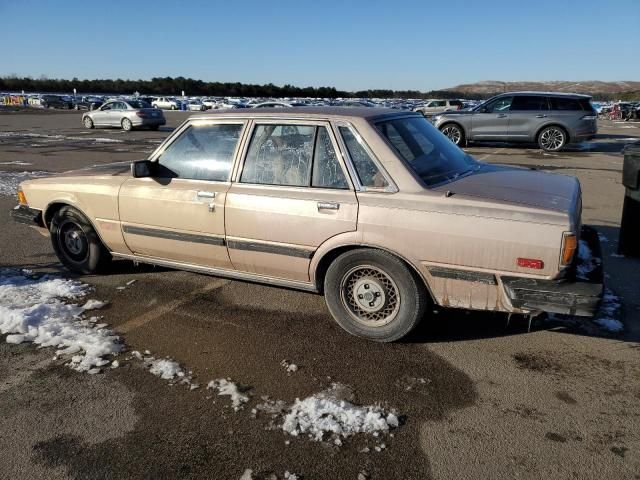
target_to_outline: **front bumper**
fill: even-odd
[[[15,222],[24,224],[32,226],[44,227],[44,223],[42,213],[42,211],[38,209],[32,209],[27,206],[23,205],[19,205],[11,210],[10,214],[12,218]]]
[[[585,242],[591,252],[591,260],[587,262],[578,256],[577,262],[571,269],[566,278],[559,280],[542,280],[518,277],[501,277],[505,291],[514,307],[522,310],[564,314],[590,317],[595,315],[603,293],[603,273],[601,249],[598,234],[594,229],[582,226],[581,242]]]

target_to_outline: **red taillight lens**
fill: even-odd
[[[535,269],[543,269],[544,265],[543,261],[538,259],[518,258],[517,260],[517,264],[519,267]]]
[[[135,113],[137,114],[136,115],[141,118],[146,118],[147,116],[147,114],[145,112],[139,111]]]

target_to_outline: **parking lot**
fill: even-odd
[[[259,478],[286,478],[285,471],[304,479],[387,479],[640,478],[640,260],[617,256],[616,249],[624,192],[621,180],[623,146],[640,140],[640,123],[601,121],[596,140],[548,154],[534,147],[500,144],[472,145],[466,150],[480,161],[534,168],[579,177],[583,191],[583,222],[598,229],[603,247],[607,288],[622,301],[616,314],[626,329],[615,334],[588,320],[536,318],[529,329],[527,318],[439,309],[428,316],[408,340],[392,344],[377,344],[349,336],[334,323],[321,296],[116,261],[108,275],[77,278],[95,288],[87,297],[109,302],[98,314],[124,341],[125,351],[119,355],[119,366],[94,375],[72,371],[51,349],[0,342],[0,478],[188,478],[239,479],[248,468]],[[84,130],[77,111],[0,111],[0,212],[0,268],[25,269],[73,277],[60,266],[47,238],[26,226],[12,223],[8,212],[17,203],[12,192],[22,179],[99,164],[145,158],[189,114],[166,111],[167,124],[158,131]],[[281,429],[283,408],[267,409],[264,405],[287,405],[330,388],[339,383],[345,399],[356,405],[376,405],[399,414],[400,426],[380,435],[356,434],[341,442],[317,441],[304,435],[292,436]],[[132,351],[147,352],[157,358],[174,358],[193,377],[188,385],[154,377]],[[249,400],[236,411],[228,398],[206,388],[208,382],[223,377],[237,382]]]

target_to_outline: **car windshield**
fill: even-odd
[[[147,102],[140,100],[133,100],[128,102],[127,102],[132,108],[136,109],[147,108],[151,108],[151,107]]]
[[[425,118],[415,116],[383,121],[376,124],[377,129],[391,144],[399,154],[427,186],[453,180],[461,175],[479,168],[479,164],[431,125]]]

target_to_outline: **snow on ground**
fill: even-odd
[[[293,436],[307,434],[316,441],[322,441],[328,435],[339,441],[339,437],[346,438],[359,433],[366,433],[376,436],[399,426],[398,416],[392,412],[388,413],[378,406],[357,406],[346,400],[341,399],[344,386],[334,383],[331,388],[301,400],[297,398],[284,418],[282,429]]]
[[[219,396],[229,396],[232,402],[232,406],[236,412],[242,407],[242,404],[247,403],[249,399],[246,395],[242,394],[239,389],[237,384],[227,379],[218,379],[212,381],[207,385],[207,389],[217,390]]]
[[[254,473],[252,469],[246,469],[242,475],[239,480],[257,480],[258,477],[254,477],[253,473]],[[283,480],[301,480],[300,476],[294,473],[287,471],[284,472]],[[277,480],[281,477],[279,477],[274,474],[270,474],[267,478]],[[261,476],[260,478],[266,478]]]
[[[20,172],[14,172],[0,171],[0,195],[16,195],[18,187],[20,183],[31,178],[36,178],[50,175],[50,172],[38,171],[34,171],[30,172],[26,171]]]
[[[79,140],[81,141],[88,140],[99,143],[123,143],[123,140],[104,137],[67,136],[58,134],[43,134],[28,132],[13,132],[10,131],[6,132],[0,132],[0,138],[12,138],[16,137],[21,138],[33,138],[42,139],[50,141],[55,141],[70,140],[75,141]]]
[[[578,278],[587,279],[590,273],[596,269],[600,265],[600,261],[598,258],[594,257],[592,252],[588,245],[584,240],[580,240],[579,243],[578,253],[578,257],[580,261],[577,265],[576,271]]]
[[[185,373],[178,363],[176,361],[169,359],[154,359],[149,362],[149,372],[161,378],[166,380],[170,380],[178,377],[180,378],[185,377]]]
[[[57,347],[56,356],[71,356],[69,366],[75,370],[97,373],[101,367],[111,363],[105,357],[118,354],[122,348],[119,338],[110,331],[83,317],[86,311],[104,306],[104,302],[90,300],[83,306],[63,301],[77,300],[89,293],[91,287],[80,282],[48,275],[34,276],[29,271],[3,268],[0,272],[0,333],[7,334],[6,341],[12,343],[32,342],[42,347]]]
[[[594,320],[595,323],[601,327],[611,332],[615,333],[620,332],[624,329],[624,325],[619,319],[615,318],[618,314],[621,304],[621,299],[610,290],[606,288],[600,305],[599,310]]]

